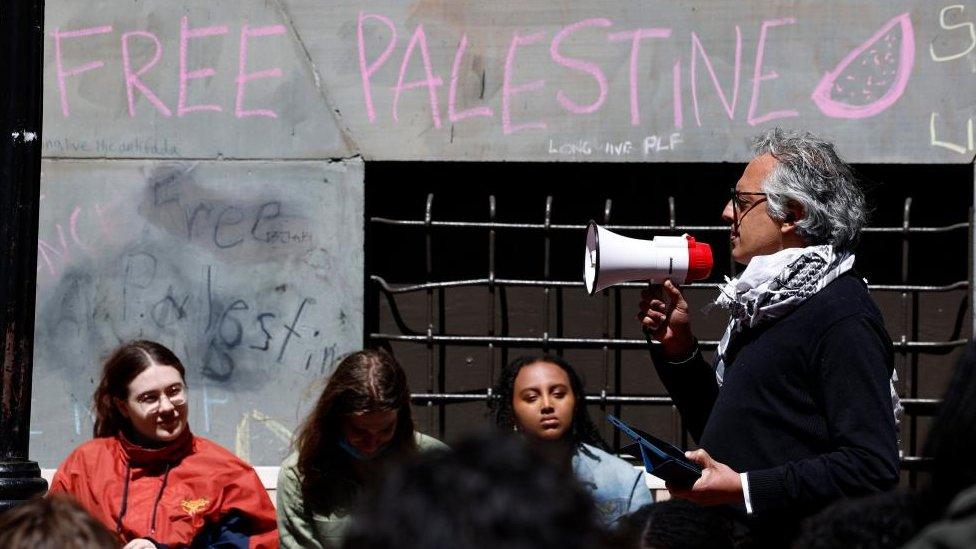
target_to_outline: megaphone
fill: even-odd
[[[711,248],[707,243],[697,242],[690,236],[657,236],[649,240],[625,237],[612,232],[590,221],[587,231],[584,270],[584,280],[587,291],[591,294],[622,282],[633,281],[647,281],[658,284],[669,278],[677,284],[708,278],[713,265]]]

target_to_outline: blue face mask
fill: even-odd
[[[383,445],[377,449],[377,451],[368,456],[364,454],[352,445],[348,443],[344,437],[339,440],[339,445],[349,456],[358,461],[370,461],[379,457],[385,452],[389,445],[388,443]]]

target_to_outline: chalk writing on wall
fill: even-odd
[[[950,63],[955,66],[969,65],[972,75],[976,74],[976,9],[966,13],[966,6],[958,4],[943,7],[940,11],[938,19],[940,28],[946,31],[942,40],[932,41],[929,45],[929,54],[932,60],[938,63]],[[931,146],[948,150],[960,155],[970,155],[976,150],[974,128],[975,113],[963,118],[965,130],[951,137],[944,135],[944,126],[939,119],[942,115],[936,111],[932,111],[929,120],[929,142]]]
[[[558,88],[552,98],[568,115],[589,115],[607,107],[609,82],[599,64],[563,55],[560,45],[585,29],[603,34],[606,48],[620,49],[615,43],[622,42],[629,45],[629,70],[628,88],[630,125],[640,126],[642,116],[639,98],[648,86],[671,85],[675,91],[668,106],[674,113],[674,129],[682,129],[684,102],[690,100],[695,125],[703,126],[698,89],[702,73],[706,73],[729,120],[743,119],[750,126],[799,116],[799,111],[786,105],[762,109],[759,105],[763,86],[773,86],[779,75],[775,69],[763,66],[766,50],[794,37],[784,28],[798,24],[794,17],[760,20],[754,52],[753,74],[748,88],[749,100],[745,112],[737,108],[742,78],[743,32],[739,25],[734,26],[735,47],[732,65],[732,81],[726,93],[697,31],[690,31],[690,68],[686,76],[681,73],[682,59],[674,59],[670,83],[666,77],[640,81],[637,69],[642,47],[653,47],[649,40],[673,38],[674,28],[661,27],[615,30],[618,26],[606,18],[581,20],[562,27],[549,39],[544,32],[512,33],[502,72],[500,131],[506,135],[522,131],[545,130],[549,125],[545,119],[514,122],[511,106],[519,95],[529,93],[545,94],[546,79],[517,74],[515,61],[520,49],[548,41],[551,63],[585,74],[595,82],[598,94],[590,103],[581,105],[570,98],[576,91]],[[887,21],[867,40],[849,52],[819,82],[806,99],[813,102],[824,116],[843,119],[874,117],[894,105],[905,91],[915,60],[914,30],[908,13],[902,13]],[[392,93],[391,121],[395,125],[400,122],[398,107],[402,94],[423,87],[428,97],[431,122],[436,129],[442,129],[440,94],[445,80],[431,62],[424,23],[417,24],[402,54],[395,86],[374,86],[373,77],[396,53],[397,27],[391,19],[381,14],[360,11],[357,24],[358,55],[365,113],[371,125],[383,122],[374,104],[374,93]],[[495,117],[495,112],[490,106],[482,105],[458,112],[457,95],[458,71],[467,50],[467,35],[461,35],[450,72],[447,107],[448,118],[452,123],[475,117]],[[368,54],[364,35],[384,33],[386,42],[378,56]],[[420,63],[424,78],[405,83],[407,70],[411,63]],[[682,95],[682,78],[687,78],[690,98]],[[548,72],[547,68],[536,68],[536,72]],[[598,35],[589,42],[600,42]]]
[[[968,127],[974,100],[951,90],[972,86],[976,68],[976,5],[865,1],[855,10],[841,1],[826,10],[822,2],[795,2],[771,15],[760,7],[733,2],[599,3],[584,10],[544,10],[542,0],[463,5],[464,23],[437,8],[416,2],[381,2],[368,5],[295,0],[287,10],[253,6],[246,17],[219,10],[172,13],[160,2],[152,3],[153,18],[74,18],[49,24],[48,72],[52,82],[45,152],[61,156],[180,156],[182,151],[203,147],[209,154],[267,158],[270,153],[307,155],[324,140],[333,148],[349,145],[371,159],[726,161],[748,156],[747,138],[770,125],[799,126],[832,136],[853,161],[905,160],[963,162],[972,156]],[[108,115],[130,135],[80,136],[67,122]],[[892,127],[907,135],[894,149],[884,138]],[[245,139],[235,127],[259,130],[264,140]],[[634,142],[637,154],[621,154],[612,144]],[[294,134],[315,127],[318,119],[328,136]],[[672,134],[680,134],[682,147],[669,142]]]
[[[188,98],[188,90],[192,81],[207,79],[218,75],[213,67],[190,67],[188,60],[191,43],[202,42],[206,39],[218,39],[230,33],[228,25],[191,28],[188,17],[180,18],[180,31],[178,43],[179,68],[176,75],[179,90],[175,108],[169,106],[145,81],[146,74],[153,70],[163,55],[164,49],[160,38],[154,32],[143,30],[130,30],[119,33],[111,24],[71,30],[56,28],[48,32],[53,43],[55,72],[62,116],[70,118],[71,112],[67,82],[68,78],[80,78],[84,73],[106,68],[104,59],[95,59],[79,65],[65,67],[64,50],[80,41],[104,35],[119,42],[122,74],[118,81],[124,83],[129,117],[136,117],[135,98],[140,97],[165,117],[177,116],[182,117],[195,112],[224,112],[224,106],[215,103],[191,104]],[[247,87],[251,81],[270,78],[281,78],[282,72],[278,66],[256,71],[249,69],[249,49],[252,41],[258,38],[284,35],[286,30],[282,24],[252,28],[245,22],[239,28],[238,70],[234,79],[236,91],[232,109],[228,109],[237,119],[258,116],[277,118],[277,112],[267,108],[245,108],[244,101]],[[130,44],[138,40],[147,41],[153,45],[152,59],[134,69]]]
[[[340,355],[360,347],[362,332],[362,170],[328,163],[299,162],[281,166],[271,163],[116,161],[109,164],[91,161],[46,161],[44,173],[38,264],[38,288],[32,448],[47,466],[55,466],[74,445],[90,437],[89,403],[103,358],[120,341],[146,337],[171,347],[186,365],[191,398],[191,424],[196,431],[229,447],[236,443],[241,415],[261,402],[263,412],[288,429],[293,428],[312,395],[302,398],[307,387],[330,373]],[[277,464],[287,450],[288,440],[248,450],[256,463]]]
[[[415,3],[382,3],[340,10],[336,18],[342,39],[313,41],[310,52],[327,61],[338,103],[367,158],[513,159],[614,160],[730,160],[748,157],[747,140],[764,127],[776,125],[807,128],[834,138],[854,161],[897,159],[962,162],[973,156],[968,144],[968,116],[947,125],[946,114],[937,120],[937,137],[929,137],[930,115],[935,102],[963,114],[976,108],[972,95],[962,98],[947,90],[973,87],[976,41],[975,6],[910,2],[837,5],[844,17],[816,2],[796,2],[770,16],[769,10],[734,2],[641,4],[601,3],[577,12],[553,9],[547,17],[512,4],[468,7],[462,20],[434,7]],[[946,131],[958,131],[962,142],[947,148]],[[894,128],[907,137],[894,145],[884,138]],[[400,147],[389,146],[408,136],[416,139]]]
[[[54,158],[147,158],[318,159],[348,157],[355,154],[335,122],[335,114],[326,100],[315,66],[303,52],[301,41],[280,4],[253,0],[217,2],[147,0],[107,10],[93,9],[90,2],[54,0],[45,9],[46,24],[44,112],[44,155]]]

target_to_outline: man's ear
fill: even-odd
[[[796,227],[795,226],[798,221],[804,217],[804,211],[801,205],[791,203],[788,207],[788,210],[783,219],[781,226],[781,232],[785,234],[791,232],[795,232]]]

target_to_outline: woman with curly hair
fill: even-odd
[[[582,381],[570,364],[557,355],[519,357],[502,369],[495,390],[498,398],[493,404],[496,424],[501,430],[518,432],[559,467],[572,472],[579,481],[590,490],[602,519],[608,524],[652,501],[643,474],[625,461],[607,452],[607,447],[588,414],[585,403],[585,393]]]
[[[296,452],[287,458],[280,469],[277,487],[278,521],[282,547],[322,548],[340,545],[349,521],[349,513],[366,486],[373,484],[382,476],[385,466],[419,451],[446,447],[435,439],[415,431],[410,408],[410,393],[404,371],[391,355],[381,350],[363,350],[349,355],[342,360],[330,378],[316,405],[298,432],[294,445]]]

